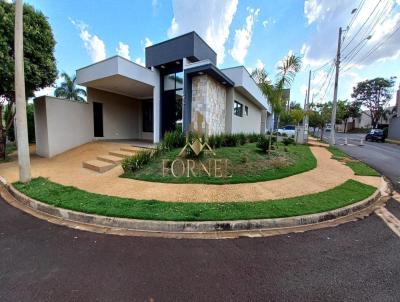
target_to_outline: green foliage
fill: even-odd
[[[138,219],[177,221],[209,221],[276,218],[296,216],[324,212],[347,206],[362,200],[372,195],[377,188],[352,180],[348,180],[342,184],[332,189],[318,193],[283,199],[252,202],[166,202],[154,200],[140,200],[110,196],[87,192],[70,186],[66,186],[52,182],[44,178],[36,178],[27,184],[19,183],[13,183],[14,187],[25,195],[42,202],[58,207],[93,214],[115,217]]]
[[[240,133],[236,136],[238,136],[239,144],[242,145],[246,144],[247,143],[247,139],[245,134],[244,133]]]
[[[128,172],[133,172],[142,168],[147,164],[149,163],[153,156],[153,151],[149,151],[145,150],[147,151],[142,151],[138,152],[132,156],[125,158],[122,162],[122,167],[125,173]]]
[[[24,30],[23,34],[24,44],[24,56],[25,78],[26,97],[32,97],[35,91],[53,84],[57,76],[56,61],[54,55],[55,42],[50,24],[42,12],[35,10],[31,5],[25,4],[23,13],[24,23]],[[8,100],[12,99],[15,93],[14,82],[14,15],[15,5],[4,1],[0,1],[0,18],[1,22],[0,31],[0,95]]]
[[[64,71],[61,75],[64,79],[64,80],[60,85],[60,86],[55,89],[55,96],[71,100],[74,100],[84,102],[87,95],[85,90],[81,88],[77,87],[77,84],[76,75],[70,76],[66,73]]]
[[[393,87],[395,82],[393,77],[387,79],[381,78],[377,78],[370,80],[366,80],[358,83],[356,87],[353,88],[353,92],[351,96],[355,99],[355,101],[369,109],[369,115],[371,119],[372,127],[376,128],[381,117],[384,111],[385,106],[391,99],[393,92]]]
[[[386,128],[383,128],[384,138],[386,139],[388,136],[388,132],[389,128],[388,127],[384,127]]]
[[[289,113],[291,117],[294,122],[294,123],[298,125],[303,119],[304,115],[304,113],[302,109],[291,109]]]
[[[344,161],[346,164],[346,166],[350,167],[356,175],[365,176],[380,176],[379,172],[362,162],[357,160],[354,160],[344,152],[336,147],[328,147],[328,150],[333,154],[332,158],[339,161]]]
[[[167,132],[164,134],[164,138],[162,142],[164,148],[170,150],[174,148],[176,148],[183,147],[185,144],[185,137],[184,133],[178,130],[176,130],[171,132]]]
[[[223,144],[221,144],[225,147],[235,147],[239,145],[239,136],[236,134],[225,134],[223,137]]]
[[[27,112],[28,137],[29,143],[34,143],[35,141],[35,135],[34,114],[34,104],[27,104],[26,110]],[[10,141],[14,142],[15,138],[14,123],[12,123],[10,127],[7,131],[7,136]],[[11,114],[9,110],[5,110],[5,120],[9,119],[9,114]]]
[[[294,144],[294,142],[295,142],[293,138],[289,138],[285,137],[282,141],[282,143],[286,146],[291,145],[289,144]]]
[[[264,136],[260,136],[258,140],[256,145],[258,149],[259,149],[264,153],[266,153],[269,149],[270,151],[270,144],[274,144],[276,141],[276,137],[272,136],[266,136],[262,135]]]

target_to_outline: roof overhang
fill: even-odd
[[[267,99],[261,91],[257,84],[244,66],[238,66],[236,67],[223,69],[220,71],[233,80],[235,84],[234,85],[235,89],[249,99],[255,104],[262,109],[264,109],[271,113],[272,113],[272,109]]]
[[[85,87],[98,89],[135,98],[148,98],[153,96],[153,87],[157,85],[159,79],[156,73],[144,67],[119,56],[115,56],[77,70],[77,83]]]
[[[185,74],[186,74],[190,76],[198,76],[206,74],[210,76],[219,82],[223,85],[227,87],[233,87],[235,83],[227,76],[213,64],[210,62],[205,62],[205,64],[189,64],[187,68],[184,69]]]

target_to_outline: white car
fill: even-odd
[[[289,137],[294,136],[296,131],[295,128],[296,127],[292,125],[288,125],[282,128],[277,130],[277,133],[280,135],[286,134]]]
[[[332,128],[331,125],[332,124],[326,124],[325,130],[326,132],[330,132]]]

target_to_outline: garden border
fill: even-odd
[[[390,188],[386,180],[382,177],[380,187],[369,197],[363,200],[339,209],[315,214],[282,218],[227,221],[201,221],[197,222],[173,221],[163,221],[132,219],[102,216],[55,207],[28,197],[17,190],[0,176],[0,191],[6,191],[10,195],[2,194],[3,198],[10,204],[38,218],[57,224],[99,233],[110,233],[119,235],[150,236],[180,238],[229,238],[241,236],[253,236],[254,231],[256,236],[267,236],[273,233],[279,234],[306,230],[308,228],[319,228],[338,224],[367,216],[373,212],[382,202],[382,198],[389,195]]]

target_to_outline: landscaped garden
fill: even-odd
[[[147,181],[171,183],[190,183],[223,184],[245,183],[265,181],[282,178],[308,171],[316,167],[316,160],[308,146],[295,144],[288,138],[284,138],[284,142],[276,144],[276,138],[271,138],[272,144],[269,148],[269,137],[257,135],[243,135],[245,134],[213,136],[207,141],[215,154],[204,155],[197,158],[192,156],[178,156],[185,144],[185,139],[181,134],[171,133],[165,136],[163,151],[157,150],[155,156],[151,156],[149,151],[144,154],[139,154],[123,162],[124,173],[122,177]],[[221,173],[221,177],[210,177],[210,170],[214,170],[215,159],[219,161],[226,173]],[[184,159],[177,164],[179,173],[172,174],[171,169],[172,162],[178,158]],[[191,159],[192,171],[188,171],[188,167],[183,166],[186,162],[186,158]],[[201,167],[204,169],[197,169],[193,167]]]
[[[26,195],[37,200],[58,207],[93,214],[116,217],[154,220],[201,221],[255,219],[280,218],[324,212],[346,206],[364,199],[373,194],[376,188],[353,180],[349,180],[334,188],[323,192],[290,198],[255,202],[167,202],[152,200],[138,200],[90,193],[70,186],[66,186],[52,182],[43,178],[35,178],[29,184],[14,183],[15,188]]]

